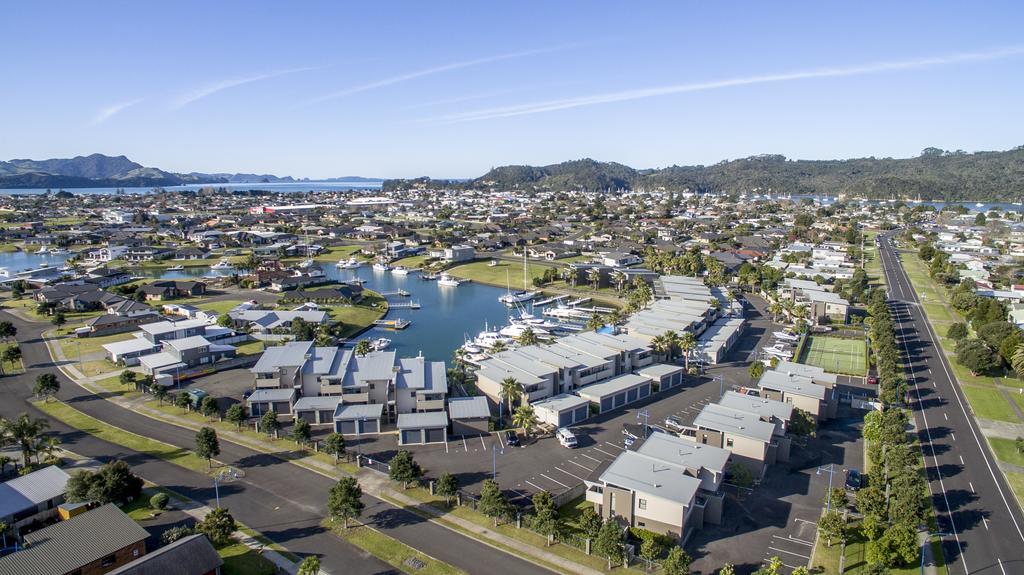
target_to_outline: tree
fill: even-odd
[[[759,381],[763,374],[764,374],[765,368],[764,364],[760,361],[755,361],[751,363],[748,369],[748,372],[752,381]]]
[[[958,362],[966,368],[974,375],[988,371],[996,366],[995,354],[981,339],[965,339],[958,343],[956,349],[956,357]]]
[[[841,540],[845,540],[847,526],[846,521],[840,512],[834,510],[827,513],[820,518],[818,522],[818,528],[822,536],[826,538],[827,546],[830,547],[833,539]]]
[[[1012,362],[1013,369],[1017,372],[1020,377],[1024,378],[1024,343],[1021,343],[1016,349],[1012,357]]]
[[[594,552],[607,558],[609,571],[613,565],[613,561],[617,564],[622,558],[624,553],[623,536],[622,530],[615,520],[610,519],[603,523],[594,542],[593,547]]]
[[[889,527],[878,539],[869,543],[867,548],[866,559],[869,564],[879,564],[887,568],[902,564],[909,564],[917,559],[919,550],[917,538],[917,530],[912,526],[901,523]]]
[[[578,520],[579,525],[581,530],[588,538],[592,539],[596,538],[603,523],[602,519],[592,507],[586,507],[581,514]]]
[[[640,533],[641,543],[639,553],[640,557],[647,561],[649,564],[657,559],[664,551],[664,546],[661,539],[652,532],[643,529]]]
[[[295,422],[292,429],[291,436],[292,440],[296,442],[301,447],[308,443],[311,439],[311,427],[308,421],[302,418],[298,418]]]
[[[205,417],[210,418],[219,412],[216,398],[209,396],[204,396],[200,402],[199,410]]]
[[[195,530],[187,525],[180,525],[182,526],[172,527],[168,529],[161,534],[161,542],[166,545],[195,534]]]
[[[483,483],[478,503],[477,510],[487,516],[492,517],[496,528],[499,518],[506,516],[509,510],[509,505],[503,493],[497,483],[492,479],[486,479]]]
[[[18,344],[5,349],[0,360],[5,363],[9,363],[13,366],[22,359],[22,352]]]
[[[422,477],[423,472],[420,466],[414,459],[412,453],[407,450],[400,450],[392,459],[389,465],[389,477],[394,481],[402,482],[404,490],[408,488],[409,483],[417,481]]]
[[[203,520],[197,523],[195,527],[196,531],[205,534],[215,546],[222,547],[228,544],[231,540],[232,534],[236,531],[237,527],[236,523],[233,517],[226,508],[218,508],[212,510],[205,516]]]
[[[340,457],[345,454],[346,450],[345,440],[342,434],[334,432],[332,432],[324,438],[323,451],[334,457],[335,463],[337,463]]]
[[[164,401],[168,398],[169,393],[166,387],[162,385],[156,384],[151,388],[154,396],[158,401],[158,405],[163,405]]]
[[[368,354],[373,351],[372,345],[369,340],[364,339],[357,342],[354,348],[354,353],[358,356],[362,357]]]
[[[265,413],[261,419],[260,426],[264,433],[270,436],[275,436],[282,426],[278,420],[278,416],[275,410],[272,409]]]
[[[169,503],[169,497],[166,493],[162,492],[158,492],[151,497],[149,501],[150,508],[154,510],[160,511],[165,509]]]
[[[518,343],[523,346],[536,345],[539,341],[536,334],[531,327],[527,327],[523,331],[518,338]]]
[[[541,491],[532,496],[532,502],[534,506],[534,529],[539,533],[547,537],[546,545],[552,537],[559,531],[560,523],[558,513],[552,495],[546,491]]]
[[[604,327],[605,323],[603,316],[596,313],[589,317],[585,325],[586,330],[596,331]]]
[[[233,326],[233,320],[230,315],[225,313],[218,316],[217,321],[217,325],[221,327],[229,328]]]
[[[781,559],[777,556],[772,556],[769,560],[768,564],[762,566],[761,568],[754,572],[754,575],[781,575],[781,570],[783,566]]]
[[[362,512],[365,506],[362,500],[363,491],[354,477],[343,477],[329,491],[327,508],[329,515],[332,519],[342,518],[344,529],[348,528],[349,520],[358,517]]]
[[[457,478],[448,472],[442,474],[435,485],[435,492],[440,496],[444,497],[447,505],[451,505],[451,499],[457,495],[459,487]]]
[[[669,551],[667,556],[662,563],[662,567],[664,575],[688,575],[692,560],[688,554],[679,546],[673,546]],[[724,566],[720,573],[726,573]]]
[[[680,350],[683,356],[686,370],[689,371],[689,364],[691,353],[691,351],[695,349],[697,345],[697,341],[695,335],[691,332],[687,331],[677,341],[676,345]]]
[[[9,321],[0,321],[0,336],[4,341],[8,341],[16,336],[17,332],[17,328]]]
[[[197,456],[207,460],[208,466],[212,468],[212,459],[220,454],[219,441],[216,432],[213,428],[204,426],[197,432],[195,437],[196,451]]]
[[[190,396],[185,392],[180,392],[176,394],[174,400],[175,406],[180,407],[183,411],[187,411],[191,407],[192,403]]]
[[[865,515],[874,515],[880,517],[884,517],[886,512],[886,500],[884,492],[880,487],[873,485],[869,485],[856,492],[855,500],[856,506],[858,511]]]
[[[731,563],[725,563],[719,571],[718,575],[735,575],[735,569]]]
[[[136,381],[137,375],[135,372],[126,369],[120,373],[119,378],[119,383],[124,386],[129,387],[133,387]]]
[[[951,339],[958,342],[968,336],[968,327],[966,323],[962,322],[957,322],[950,325],[947,331],[947,336]]]
[[[296,575],[318,575],[320,572],[320,561],[318,557],[314,555],[311,555],[304,558],[300,564]]]
[[[754,478],[751,472],[746,465],[737,462],[730,465],[729,467],[729,471],[732,477],[732,483],[733,483],[741,487],[750,487],[753,483]]]
[[[507,410],[509,414],[513,414],[513,403],[519,400],[522,395],[522,387],[518,381],[513,377],[506,377],[501,382],[499,392],[499,399],[507,403]]]
[[[517,407],[512,416],[512,423],[514,427],[523,429],[525,434],[530,432],[528,431],[537,424],[538,419],[532,406],[524,404]]]
[[[42,397],[48,402],[52,396],[59,392],[60,386],[58,379],[53,373],[48,372],[38,375],[32,392],[38,397]]]
[[[94,501],[105,504],[114,502],[123,503],[137,498],[141,493],[144,481],[132,473],[127,463],[123,461],[118,460],[103,465],[95,472],[80,470],[74,473],[69,479],[66,486],[66,499],[71,502]]]
[[[31,456],[35,453],[40,440],[40,434],[50,426],[46,419],[33,419],[26,413],[22,413],[19,417],[13,420],[0,419],[0,444],[14,443],[18,446],[22,453],[24,467],[28,467],[31,461]]]
[[[236,403],[229,406],[225,413],[225,420],[233,424],[235,424],[237,429],[240,430],[242,425],[245,421],[246,417],[245,411],[242,405],[238,403]]]
[[[58,333],[62,325],[63,326],[66,322],[65,314],[61,311],[58,311],[52,316],[51,323],[58,328]]]

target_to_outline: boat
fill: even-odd
[[[65,255],[69,253],[70,253],[67,249],[61,248],[53,248],[55,249],[51,249],[49,253],[52,255]]]
[[[430,281],[437,280],[438,278],[438,274],[434,273],[422,273],[424,274],[420,274],[420,279],[426,281]]]
[[[984,207],[984,204],[979,202],[975,204],[975,207],[980,207],[978,208]]]
[[[342,259],[337,262],[336,267],[344,269],[353,269],[357,268],[361,266],[361,262],[353,256],[346,260]]]
[[[385,262],[380,261],[373,263],[372,270],[377,271],[385,272],[391,270],[391,266]]]
[[[403,266],[395,266],[391,271],[392,274],[402,276],[408,275],[412,270]]]
[[[541,293],[538,291],[533,291],[529,290],[528,275],[528,265],[526,248],[523,248],[523,290],[514,292],[511,291],[510,284],[508,277],[508,270],[506,270],[507,276],[507,293],[498,298],[499,302],[510,306],[529,301],[534,299]]]
[[[391,344],[393,340],[386,338],[378,338],[371,343],[371,347],[372,347],[374,351],[382,351],[388,348]]]
[[[299,268],[304,269],[312,267],[315,263],[313,259],[309,258],[302,260],[298,265]]]
[[[217,270],[229,270],[234,269],[234,267],[227,258],[223,258],[217,263],[212,265],[210,269]]]
[[[461,282],[460,280],[451,276],[447,274],[443,273],[437,280],[438,286],[454,287],[458,287]]]
[[[498,261],[495,259],[491,259],[489,263],[488,262],[488,267],[495,267],[498,265]]]
[[[519,338],[528,330],[533,332],[533,334],[539,338],[549,337],[550,333],[544,329],[534,325],[523,323],[514,322],[509,325],[499,330],[499,334],[508,337],[515,339]]]
[[[47,246],[42,246],[35,252],[38,254],[47,254],[51,252]]]
[[[176,265],[174,266],[169,267],[164,271],[184,271],[184,268],[185,269],[183,265]]]

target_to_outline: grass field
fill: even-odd
[[[453,267],[449,271],[452,275],[495,286],[502,287],[509,285],[514,289],[522,289],[523,279],[523,264],[519,262],[499,261],[497,266],[489,266],[489,259],[460,265]],[[545,270],[556,266],[534,262],[529,262],[529,273],[532,283],[532,278],[539,278],[543,276]]]
[[[1021,423],[1011,405],[998,389],[980,387],[969,385],[963,385],[962,388],[976,416],[982,418],[1014,423]]]
[[[800,363],[821,367],[830,372],[858,376],[864,376],[866,372],[866,345],[863,340],[855,339],[847,339],[825,336],[809,336],[799,359]]]
[[[407,573],[412,572],[428,575],[459,575],[465,572],[449,564],[429,556],[417,550],[370,527],[362,526],[351,526],[346,530],[343,525],[328,525],[336,535],[354,545],[385,561],[397,569]],[[405,562],[412,559],[417,560],[425,564],[421,569],[414,569]]]

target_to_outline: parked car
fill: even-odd
[[[556,433],[556,437],[562,446],[568,448],[575,448],[577,445],[577,440],[572,431],[567,428],[559,428]]]
[[[675,416],[668,416],[664,421],[664,425],[668,428],[674,431],[678,432],[683,431],[684,425],[681,419]]]
[[[520,446],[520,440],[517,435],[515,431],[509,430],[511,431],[507,431],[505,436],[506,442],[509,447],[516,447]]]
[[[862,487],[862,482],[863,478],[859,470],[851,468],[846,473],[845,485],[847,490],[856,491]]]
[[[869,376],[866,381],[867,384],[872,385],[878,385],[878,378],[874,376]]]

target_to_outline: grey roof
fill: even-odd
[[[328,409],[335,410],[341,400],[340,396],[306,396],[298,399],[293,406],[293,411],[324,410]]]
[[[599,399],[606,396],[640,386],[651,381],[649,378],[635,374],[627,374],[599,383],[589,385],[576,390],[576,393],[582,397],[593,398]]]
[[[731,454],[729,450],[709,445],[693,442],[679,437],[673,434],[655,432],[650,434],[636,450],[639,453],[652,457],[672,462],[694,470],[702,468],[716,472],[723,472]]]
[[[157,346],[143,337],[133,337],[124,341],[112,342],[101,346],[110,353],[117,355],[156,349]]]
[[[444,362],[428,362],[421,356],[414,358],[404,358],[399,360],[400,370],[396,379],[396,388],[421,391],[427,393],[442,393],[447,394],[448,390],[447,379],[447,374]]]
[[[700,480],[688,474],[685,466],[632,451],[623,451],[600,476],[600,481],[636,492],[652,495],[685,505],[691,505],[701,484]]]
[[[55,573],[68,573],[126,547],[145,540],[149,533],[113,504],[108,504],[98,508],[23,536],[28,548],[0,559],[0,575],[51,575]]]
[[[4,518],[64,494],[66,485],[69,475],[56,466],[49,466],[44,468],[10,480],[0,485],[0,518]]]
[[[775,418],[784,421],[790,421],[792,414],[793,406],[787,403],[756,396],[752,396],[732,391],[727,391],[718,402],[722,406],[754,413],[762,417]]]
[[[667,375],[672,375],[676,373],[680,373],[684,371],[683,367],[669,364],[655,363],[636,370],[637,374],[654,379],[659,379]]]
[[[481,418],[488,418],[490,415],[490,410],[486,397],[482,396],[466,397],[452,398],[448,400],[448,407],[450,414],[452,420],[460,419]]]
[[[204,534],[196,534],[178,540],[145,555],[107,574],[110,575],[189,575],[213,572],[224,562]]]
[[[176,322],[166,321],[156,322],[140,326],[140,329],[145,332],[156,335],[174,332],[174,331],[181,330],[208,325],[206,320],[202,319],[191,319]]]
[[[770,442],[774,433],[775,425],[761,420],[757,414],[733,409],[714,404],[709,404],[704,407],[694,420],[693,425],[697,427],[731,434],[765,442]]]
[[[811,378],[793,374],[781,373],[777,371],[766,371],[759,380],[758,385],[761,388],[766,388],[792,394],[814,398],[821,400],[825,399],[828,388],[822,385],[815,384]]]
[[[384,404],[340,404],[335,408],[334,419],[341,421],[349,421],[365,419],[378,419],[382,416]]]
[[[427,412],[399,414],[397,424],[398,430],[409,429],[448,427],[448,414],[444,411],[438,411],[436,412]]]
[[[782,373],[791,373],[808,377],[818,382],[834,384],[838,382],[838,375],[826,372],[824,368],[810,365],[797,363],[789,361],[780,361],[773,370]]]
[[[283,345],[267,347],[256,364],[250,371],[256,373],[264,373],[276,371],[279,367],[294,367],[303,365],[306,361],[306,356],[313,354],[313,342],[307,342],[290,341]]]
[[[291,401],[294,397],[296,393],[294,389],[286,388],[273,388],[269,389],[259,389],[253,392],[249,397],[247,401],[250,403],[266,401]]]
[[[192,336],[178,339],[168,340],[165,343],[177,350],[182,351],[198,348],[211,345],[210,343],[204,336]]]
[[[575,395],[561,394],[539,401],[529,403],[535,409],[544,409],[556,412],[562,412],[567,410],[589,405],[589,400]]]

